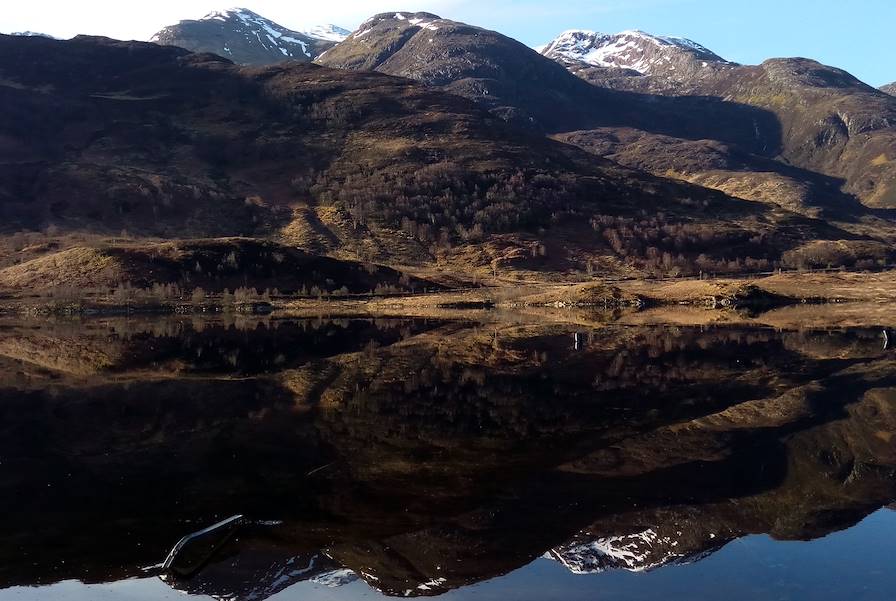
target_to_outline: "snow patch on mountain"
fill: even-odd
[[[360,578],[355,572],[346,568],[334,570],[320,574],[312,578],[311,581],[322,586],[330,588],[337,588],[356,581]]]
[[[572,63],[582,63],[597,67],[620,68],[635,70],[644,75],[653,75],[675,70],[681,66],[677,64],[682,61],[697,62],[704,67],[711,63],[728,63],[705,47],[689,39],[678,37],[658,36],[635,30],[626,31],[616,34],[607,34],[586,30],[570,30],[563,33],[550,43],[540,48],[540,53],[559,62]]]
[[[269,35],[275,38],[283,38],[287,41],[296,41],[294,37],[290,40],[291,34],[298,34],[319,40],[335,42],[340,42],[347,38],[351,32],[341,27],[331,24],[315,25],[308,27],[294,30],[288,29],[248,9],[236,7],[221,11],[213,11],[199,20],[215,20],[225,22],[235,18],[248,26],[259,26]]]
[[[350,30],[331,24],[312,26],[299,31],[310,37],[327,41],[340,42],[345,40],[351,34]]]

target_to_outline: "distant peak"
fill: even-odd
[[[53,36],[43,33],[31,31],[22,31],[20,32],[13,32],[9,35],[21,37],[37,37],[51,39],[58,39]]]
[[[689,39],[681,37],[653,35],[639,30],[628,30],[615,34],[608,34],[582,29],[572,29],[564,32],[540,50],[543,55],[562,62],[578,62],[600,67],[623,68],[635,70],[643,74],[648,74],[673,68],[672,61],[698,61],[697,64],[704,67],[712,63],[726,63],[723,59],[705,47]]]
[[[269,31],[271,27],[288,33],[292,32],[299,33],[311,38],[332,42],[340,42],[349,36],[351,32],[343,28],[333,24],[314,25],[296,29],[288,29],[277,23],[247,8],[241,7],[233,7],[227,9],[211,12],[204,16],[200,21],[238,21],[248,25],[258,25]]]
[[[291,60],[306,62],[316,59],[324,52],[347,37],[349,32],[333,24],[315,25],[304,28],[288,28],[251,10],[240,6],[208,13],[200,19],[185,20],[162,29],[151,38],[152,42],[186,48],[193,51],[212,52],[238,63],[262,65]]]

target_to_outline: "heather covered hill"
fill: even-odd
[[[881,93],[842,70],[802,58],[771,59],[755,67],[728,63],[695,42],[634,32],[610,36],[585,32],[566,32],[544,48],[543,52],[583,79],[601,88],[676,98],[714,98],[743,107],[752,107],[773,118],[779,125],[777,132],[757,126],[752,135],[737,140],[709,134],[709,139],[736,143],[741,149],[828,177],[843,180],[843,191],[871,207],[895,208],[896,201],[896,99]],[[649,133],[664,133],[632,122],[631,126]]]
[[[605,126],[617,127],[630,126],[654,132],[694,139],[710,138],[743,143],[751,149],[761,147],[778,136],[778,125],[769,115],[750,107],[704,98],[668,98],[583,85],[583,81],[532,49],[500,33],[445,19],[429,13],[383,13],[370,19],[342,43],[318,59],[317,63],[341,69],[379,72],[410,78],[474,100],[502,119],[543,132],[558,132]],[[762,134],[762,140],[755,140],[757,128]]]
[[[584,271],[588,266],[610,272],[728,270],[774,266],[784,254],[817,239],[862,238],[778,208],[746,203],[699,187],[645,175],[497,120],[468,100],[400,78],[296,64],[244,69],[218,57],[149,44],[85,38],[64,42],[35,38],[0,37],[0,67],[5,72],[0,94],[9,110],[0,115],[0,212],[5,232],[52,229],[54,236],[113,236],[126,229],[131,237],[180,238],[235,236],[269,238],[321,254],[395,265],[438,266],[464,273],[516,269],[556,272]],[[15,263],[20,249],[12,248],[2,262]]]
[[[844,190],[856,196],[869,206],[896,208],[896,99],[880,93],[844,71],[805,59],[774,59],[755,67],[741,67],[720,72],[718,79],[707,86],[697,88],[694,92],[724,97],[772,112],[782,125],[781,145],[778,152],[783,160],[799,167],[844,180]]]
[[[728,173],[688,172],[688,165],[707,160],[704,152],[666,155],[673,164],[665,171],[651,169],[651,173],[698,182],[750,200],[763,200],[781,193],[783,205],[808,213],[821,206],[854,213],[852,196],[868,207],[894,206],[893,119],[895,101],[842,72],[804,59],[777,59],[753,68],[730,63],[693,41],[632,32],[609,36],[587,32],[568,32],[542,49],[546,57],[501,34],[424,13],[383,13],[368,20],[351,36],[317,61],[341,69],[372,70],[412,78],[476,100],[499,117],[555,134],[607,130],[637,130],[647,137],[659,136],[693,142],[712,140],[733,149],[727,161],[747,164]],[[652,160],[634,146],[611,154],[639,170]],[[545,64],[551,57],[593,86],[582,87]],[[591,152],[601,144],[588,143],[582,146]],[[844,180],[831,190],[831,180]],[[769,160],[780,163],[769,168]]]
[[[438,17],[433,13],[380,13],[364,23],[347,39],[318,59],[317,63],[334,68],[373,71],[411,78],[481,102],[503,118],[523,123],[533,121],[536,126],[549,129],[561,128],[572,121],[592,121],[599,112],[586,101],[591,91],[553,62],[542,58],[521,43],[499,33]]]
[[[273,290],[293,294],[364,294],[375,291],[410,292],[439,286],[403,274],[385,267],[323,257],[274,242],[235,238],[151,243],[127,242],[90,247],[74,247],[0,269],[0,288],[65,296],[75,290],[111,290],[124,283],[136,289],[151,289],[155,286],[173,286],[187,290],[199,287],[208,292],[232,291],[246,287]]]

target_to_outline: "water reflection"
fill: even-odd
[[[7,323],[0,327],[0,499],[0,587],[48,585],[73,580],[95,584],[158,575],[170,589],[228,599],[266,599],[302,582],[351,590],[362,583],[390,596],[434,596],[507,574],[540,558],[575,574],[655,570],[662,566],[702,561],[735,540],[756,533],[790,541],[813,539],[850,527],[896,499],[896,367],[878,329],[798,332],[721,328],[607,327],[591,331],[560,326],[480,325],[400,320],[173,322]],[[199,537],[186,546],[171,570],[157,567],[180,537],[236,514],[245,516],[236,527]]]

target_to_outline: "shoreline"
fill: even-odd
[[[686,279],[667,281],[633,280],[559,284],[536,282],[505,282],[495,286],[420,294],[353,297],[280,297],[223,306],[212,294],[199,306],[185,300],[156,303],[115,304],[110,296],[69,303],[7,294],[0,301],[0,315],[11,317],[48,316],[95,317],[162,316],[264,316],[274,314],[277,318],[330,317],[408,317],[456,319],[482,321],[539,315],[541,319],[594,322],[596,316],[615,312],[626,314],[626,321],[644,322],[677,308],[677,313],[690,312],[700,316],[700,323],[720,320],[706,318],[709,314],[728,315],[742,313],[764,313],[789,309],[794,315],[802,307],[819,307],[867,305],[875,309],[871,313],[885,312],[889,306],[896,308],[896,271],[870,273],[844,272],[826,273],[780,274],[758,278]]]

